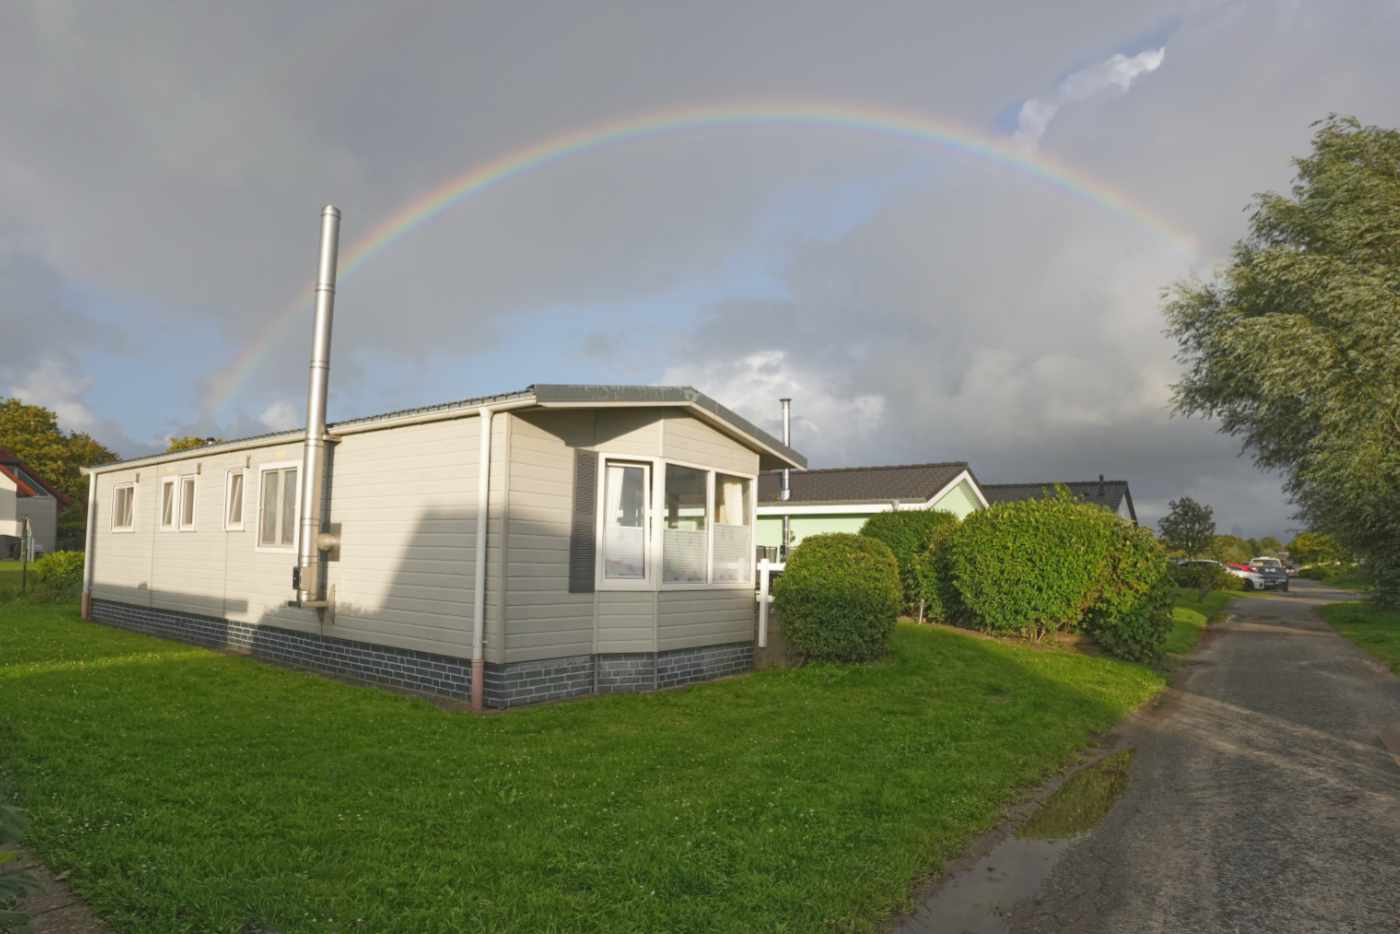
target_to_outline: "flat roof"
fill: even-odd
[[[798,468],[806,467],[806,458],[764,430],[691,386],[556,384],[534,384],[524,389],[399,410],[328,424],[327,431],[333,435],[395,427],[400,424],[473,416],[480,407],[508,406],[514,408],[676,407],[685,409],[759,451],[768,453],[772,461]],[[305,435],[304,427],[234,439],[196,448],[145,456],[81,469],[87,475],[201,457],[244,449],[300,441]]]

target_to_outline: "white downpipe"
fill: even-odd
[[[89,473],[88,478],[88,493],[87,516],[85,534],[83,585],[81,604],[81,617],[86,620],[91,619],[94,572],[94,552],[96,532],[95,507],[96,499],[97,475]]]
[[[484,692],[484,653],[487,541],[493,409],[483,406],[479,411],[479,449],[476,538],[475,546],[471,700],[472,710],[478,712],[482,709]]]

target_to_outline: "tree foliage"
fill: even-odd
[[[1333,537],[1324,533],[1308,531],[1297,534],[1288,547],[1290,558],[1299,565],[1309,565],[1346,563],[1351,559],[1345,550]]]
[[[69,505],[59,516],[59,537],[64,547],[81,547],[86,520],[86,502],[87,480],[80,472],[81,467],[110,463],[118,459],[116,454],[85,433],[65,433],[60,429],[54,412],[42,406],[26,404],[15,398],[0,398],[0,447],[9,448],[35,472],[40,480],[68,497]]]
[[[174,453],[203,447],[220,443],[221,439],[214,437],[180,436],[170,437],[166,453]]]
[[[1247,236],[1234,246],[1232,263],[1214,282],[1181,282],[1167,292],[1164,309],[1185,373],[1175,388],[1174,405],[1180,413],[1217,419],[1223,432],[1239,437],[1261,467],[1279,471],[1302,519],[1368,559],[1378,573],[1377,599],[1387,603],[1400,602],[1400,310],[1400,131],[1361,125],[1356,119],[1333,116],[1317,125],[1311,155],[1295,160],[1296,178],[1289,194],[1267,193],[1255,198]]]
[[[1209,551],[1215,535],[1215,525],[1212,507],[1198,502],[1188,496],[1177,500],[1169,501],[1169,511],[1159,522],[1162,539],[1168,548],[1182,552],[1189,557],[1197,557],[1205,554]]]
[[[1232,535],[1215,535],[1210,548],[1210,555],[1217,560],[1227,563],[1246,563],[1255,555],[1254,549],[1250,542],[1245,539]]]

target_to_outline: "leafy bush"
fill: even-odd
[[[35,596],[50,599],[69,599],[79,595],[82,587],[84,556],[80,551],[57,551],[40,556],[29,569],[29,583],[31,591]]]
[[[1171,611],[1175,589],[1164,547],[1149,530],[1115,521],[1109,547],[1093,603],[1084,616],[1082,628],[1105,651],[1117,657],[1142,662],[1152,662],[1159,659],[1171,628]]]
[[[903,597],[903,608],[906,613],[917,613],[921,602],[927,599],[924,579],[927,575],[925,558],[931,544],[941,530],[957,524],[957,518],[952,513],[931,510],[886,511],[872,515],[862,526],[860,534],[880,540],[889,547],[898,564]]]
[[[1075,628],[1094,601],[1118,519],[1106,510],[1076,502],[1064,491],[1055,497],[998,504],[968,516],[945,544],[949,605],[943,607],[950,620],[982,631],[1038,639],[1061,628]]]
[[[914,571],[918,581],[919,592],[924,602],[925,618],[931,621],[944,621],[949,618],[948,607],[957,605],[957,595],[952,590],[946,545],[959,526],[957,521],[943,523],[936,528],[927,547],[915,558]]]
[[[898,564],[888,545],[874,538],[846,533],[833,533],[807,537],[790,555],[785,570],[774,585],[775,610],[780,614],[785,638],[800,653],[811,660],[864,661],[883,655],[899,614],[902,596]]]
[[[1169,574],[1176,586],[1205,593],[1214,590],[1235,590],[1242,589],[1242,579],[1228,573],[1222,566],[1203,563],[1170,564]]]

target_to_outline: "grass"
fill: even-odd
[[[0,560],[0,599],[18,592],[20,588],[21,576],[21,563],[17,561]]]
[[[445,711],[417,700],[82,622],[70,606],[0,605],[0,799],[15,798],[31,812],[30,845],[119,931],[758,931],[871,930],[907,902],[914,886],[994,821],[1014,796],[1057,770],[1081,748],[1161,688],[1161,673],[1105,658],[1001,643],[901,624],[885,661],[859,667],[806,666],[660,694],[604,697],[483,717]]]
[[[1017,832],[1020,837],[1035,839],[1063,839],[1089,832],[1107,815],[1128,784],[1133,750],[1128,749],[1108,756],[1074,774],[1061,785]]]
[[[1225,607],[1236,594],[1228,591],[1208,591],[1203,598],[1198,590],[1187,588],[1178,588],[1172,614],[1173,625],[1164,650],[1170,655],[1185,655],[1195,648],[1209,623],[1218,618],[1223,612]]]
[[[1325,620],[1342,635],[1356,643],[1378,659],[1390,667],[1391,671],[1400,674],[1400,611],[1380,609],[1366,603],[1353,602],[1320,606],[1318,610]]]

